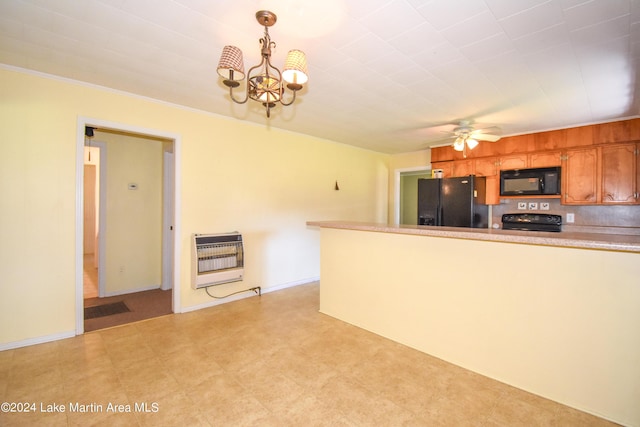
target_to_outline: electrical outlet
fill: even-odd
[[[538,203],[536,202],[529,202],[528,207],[529,210],[537,210],[538,208]]]
[[[518,210],[526,210],[527,208],[527,203],[525,202],[518,202],[518,207],[517,205]]]
[[[540,205],[540,210],[549,210],[550,208],[550,204],[547,202],[541,202]]]
[[[569,223],[574,223],[575,221],[575,217],[574,213],[567,213],[566,216],[566,222]]]

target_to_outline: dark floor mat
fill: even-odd
[[[84,319],[90,319],[108,316],[121,313],[129,312],[130,310],[123,301],[113,303],[84,308]]]

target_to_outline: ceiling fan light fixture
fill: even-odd
[[[457,127],[454,128],[452,132],[446,132],[452,134],[451,137],[455,138],[452,147],[455,151],[463,152],[463,157],[466,158],[467,150],[472,150],[479,145],[479,141],[489,141],[494,142],[500,139],[501,136],[483,132],[487,128],[479,130],[474,129],[469,120],[462,120]]]

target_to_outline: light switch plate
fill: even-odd
[[[518,210],[526,210],[527,208],[527,203],[525,202],[518,202],[518,207],[517,205]]]
[[[538,203],[536,202],[529,202],[528,206],[529,210],[537,210],[538,208]]]

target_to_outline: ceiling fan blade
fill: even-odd
[[[478,133],[473,133],[472,137],[477,140],[487,141],[494,142],[498,141],[501,137],[497,135],[486,134]]]

